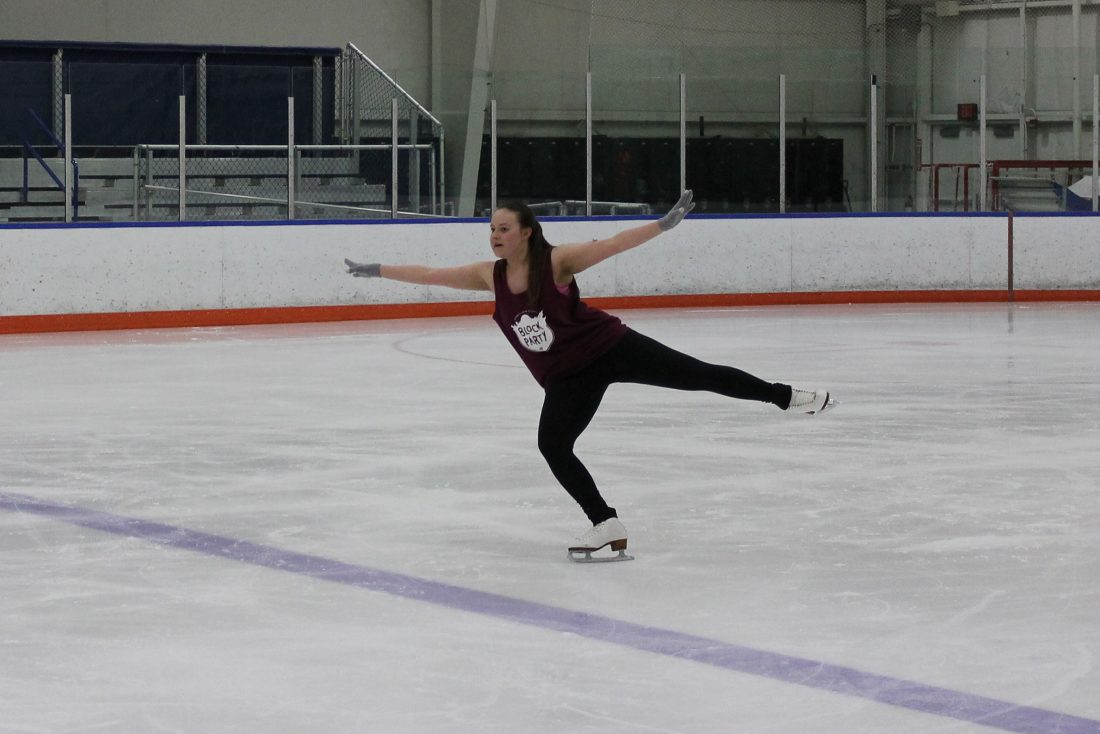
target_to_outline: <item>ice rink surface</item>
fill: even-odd
[[[682,351],[772,380],[830,389],[842,404],[820,417],[790,416],[770,406],[636,386],[614,386],[577,449],[629,531],[634,562],[582,566],[566,561],[565,546],[586,527],[583,516],[546,469],[534,441],[542,393],[488,317],[0,337],[0,732],[766,732],[770,734],[1100,732],[1100,304],[991,305],[780,307],[756,309],[620,312],[627,324]]]

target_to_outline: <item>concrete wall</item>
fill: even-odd
[[[868,31],[869,3],[862,0],[555,0],[334,0],[321,6],[282,1],[241,0],[230,4],[209,0],[151,3],[134,0],[0,2],[0,30],[9,39],[201,44],[342,46],[353,41],[448,124],[448,194],[458,196],[464,168],[476,169],[480,143],[470,144],[465,133],[479,124],[479,84],[498,100],[502,134],[578,135],[583,131],[584,73],[590,66],[595,76],[597,132],[609,136],[676,135],[678,112],[677,74],[689,74],[689,119],[707,118],[707,135],[774,137],[777,133],[778,73],[787,74],[789,134],[843,138],[849,195],[858,210],[868,202],[867,81],[871,72],[896,85],[883,87],[884,105],[900,127],[883,134],[882,155],[902,167],[915,164],[915,134],[908,121],[918,87],[927,97],[926,114],[939,117],[932,129],[921,130],[923,161],[977,161],[977,135],[968,127],[956,138],[942,138],[938,127],[960,102],[977,101],[977,76],[987,73],[990,112],[1006,115],[1032,109],[1040,125],[1010,138],[989,138],[988,158],[1059,158],[1076,156],[1071,126],[1073,63],[1070,0],[1030,5],[1023,23],[1016,8],[964,6],[959,15],[936,15],[937,3],[929,0],[915,27],[904,31],[895,15]],[[1100,4],[1083,0],[1081,39],[1084,95],[1097,68]],[[924,196],[928,181],[902,169],[879,177],[889,183],[887,206],[901,211],[911,195]],[[867,46],[885,33],[886,69],[874,68]],[[918,75],[918,36],[926,34],[928,65]],[[490,69],[474,68],[479,44],[491,49]],[[482,7],[496,8],[491,28],[477,22]],[[1080,146],[1088,152],[1092,135],[1086,123]],[[1092,100],[1082,103],[1087,117]]]
[[[44,0],[33,2],[0,2],[0,35],[7,40],[210,45],[343,47],[352,41],[416,97],[423,100],[429,96],[431,35],[430,0],[327,0],[322,4],[296,2],[292,0],[239,0],[229,3],[218,0],[178,0],[174,2],[150,2],[143,0]]]
[[[491,258],[486,221],[292,225],[0,228],[0,317],[7,316],[438,302],[489,299],[488,294],[353,278],[345,273],[343,257],[365,262],[452,265]],[[880,290],[968,291],[1005,289],[1007,281],[1007,219],[1002,217],[920,217],[746,218],[693,218],[666,235],[584,272],[578,279],[585,297],[747,293],[803,293]],[[1016,286],[1031,289],[1100,289],[1100,217],[1016,218]],[[551,242],[562,243],[606,236],[634,224],[623,220],[547,221],[544,228]]]

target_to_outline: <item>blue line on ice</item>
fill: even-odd
[[[565,632],[632,649],[689,660],[747,674],[936,715],[1021,734],[1100,734],[1100,721],[1083,718],[821,662],[765,651],[665,629],[637,624],[381,570],[168,525],[81,508],[45,502],[29,496],[0,492],[0,509],[42,516],[77,526],[258,566],[292,573],[554,631]]]

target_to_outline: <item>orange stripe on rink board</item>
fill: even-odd
[[[1100,291],[1096,290],[1014,290],[1015,301],[1037,302],[1050,301],[1100,301]]]
[[[584,299],[591,304],[604,309],[655,308],[741,307],[746,306],[855,304],[896,303],[963,302],[994,302],[1007,300],[1007,293],[1003,291],[855,291],[849,292],[781,293],[714,294],[598,298]]]
[[[492,315],[492,302],[442,302],[438,303],[390,304],[137,312],[0,316],[0,334],[251,325],[485,315]],[[794,305],[1008,302],[1010,293],[1004,290],[948,291],[871,291],[792,293],[713,294],[590,298],[585,302],[602,309],[737,307]],[[1100,301],[1100,290],[1015,290],[1015,300],[1029,302],[1054,301]]]
[[[949,291],[868,291],[726,294],[653,296],[595,298],[585,299],[588,304],[604,309],[738,307],[788,305],[876,304],[967,303],[1009,302],[1009,292],[1004,290],[953,290]],[[1017,301],[1100,301],[1100,290],[1051,290],[1017,291],[1015,295]]]
[[[487,315],[492,313],[493,304],[482,302],[455,302],[447,303],[359,305],[349,306],[287,307],[257,308],[75,314],[56,314],[0,317],[0,334],[139,329],[306,323],[384,319],[418,318],[444,316]]]

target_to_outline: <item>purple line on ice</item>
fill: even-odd
[[[851,668],[760,650],[659,628],[640,625],[386,571],[379,570],[173,526],[76,507],[53,504],[27,496],[0,492],[0,509],[48,517],[69,524],[253,565],[361,588],[559,632],[565,632],[629,648],[702,663],[742,673],[859,698],[1021,734],[1100,734],[1100,721],[1073,716],[862,671]]]

